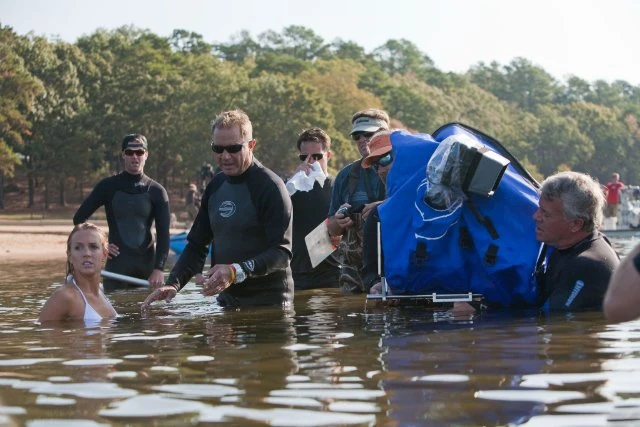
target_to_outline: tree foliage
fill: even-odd
[[[452,120],[469,124],[500,140],[539,178],[565,168],[584,171],[604,180],[615,170],[632,182],[640,179],[639,143],[640,88],[621,80],[589,82],[574,75],[561,82],[525,58],[514,58],[509,64],[478,63],[462,75],[439,71],[429,56],[407,39],[392,39],[369,52],[355,42],[337,39],[329,43],[309,28],[293,25],[278,32],[270,30],[255,36],[244,30],[224,43],[211,43],[187,29],[176,29],[167,38],[128,25],[111,31],[98,30],[71,44],[32,35],[23,36],[0,24],[0,208],[6,181],[16,171],[28,177],[29,197],[25,204],[33,203],[33,192],[42,190],[48,203],[64,203],[71,189],[75,198],[82,198],[82,188],[121,168],[120,141],[125,134],[139,132],[147,136],[151,150],[146,172],[168,187],[184,187],[203,165],[214,161],[209,147],[211,120],[222,110],[242,107],[253,120],[258,159],[284,177],[297,167],[295,140],[305,127],[320,126],[331,135],[334,155],[329,167],[333,173],[360,155],[348,135],[352,113],[365,108],[382,108],[389,112],[395,126],[428,133]]]

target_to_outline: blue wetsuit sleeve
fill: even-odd
[[[107,178],[97,184],[87,198],[82,203],[74,215],[73,220],[74,225],[82,223],[88,220],[95,211],[106,203],[106,196],[108,184]]]
[[[170,227],[170,211],[168,194],[164,188],[159,183],[154,188],[153,207],[154,205],[154,217],[156,232],[156,253],[154,267],[156,269],[163,270],[169,253]]]

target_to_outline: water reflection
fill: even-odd
[[[543,316],[532,313],[483,313],[471,318],[455,318],[416,307],[383,308],[367,305],[361,295],[342,296],[336,289],[307,291],[296,294],[295,311],[285,313],[278,309],[263,308],[222,311],[211,298],[203,298],[193,286],[187,287],[171,304],[157,307],[154,317],[140,317],[139,306],[147,291],[116,292],[110,296],[122,317],[89,327],[67,323],[61,327],[42,327],[35,322],[39,309],[52,290],[51,277],[63,277],[59,263],[5,264],[0,280],[0,424],[45,425],[57,420],[62,425],[72,425],[72,421],[98,425],[128,424],[183,425],[219,422],[232,425],[255,423],[274,425],[500,425],[512,424],[595,425],[638,422],[640,322],[606,326],[601,313]]]

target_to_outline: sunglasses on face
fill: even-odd
[[[213,152],[217,154],[222,154],[224,150],[225,151],[229,152],[227,153],[233,154],[237,153],[241,151],[246,142],[244,142],[240,144],[224,145],[218,145],[212,144],[211,147]]]
[[[139,157],[145,156],[144,155],[146,151],[141,149],[139,150],[126,149],[125,151],[124,149],[124,154],[127,156],[133,156],[135,155]]]
[[[322,159],[323,159],[323,153],[314,153],[314,154],[307,155],[309,154],[299,154],[299,157],[300,161],[306,161],[308,156],[314,160],[314,161],[318,161]]]
[[[355,141],[359,141],[360,137],[365,137],[366,139],[370,139],[374,134],[376,132],[357,132],[351,135],[353,140]]]
[[[390,152],[378,159],[373,165],[374,169],[376,170],[380,167],[384,167],[388,166],[392,163],[393,159],[392,153]]]

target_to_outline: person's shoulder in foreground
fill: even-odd
[[[637,319],[640,315],[640,244],[637,244],[634,248],[622,261],[612,275],[605,297],[603,307],[606,319],[611,322],[623,322]]]
[[[45,303],[41,310],[39,317],[39,322],[45,322],[69,320],[97,321],[117,317],[116,312],[101,290],[100,276],[108,254],[106,234],[98,227],[90,223],[81,223],[74,227],[67,240],[67,274],[64,284],[55,291]]]
[[[612,272],[619,262],[619,258],[607,239],[597,230],[602,220],[602,213],[605,200],[599,184],[588,175],[576,172],[562,172],[548,177],[541,185],[539,207],[533,217],[536,223],[536,239],[551,246],[552,250],[546,264],[546,269],[538,274],[542,307],[553,310],[567,310],[596,309],[600,308]]]

